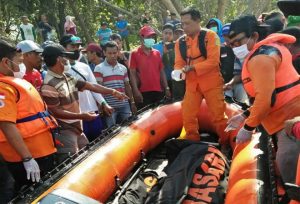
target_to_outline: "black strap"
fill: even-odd
[[[73,67],[70,68],[84,79],[84,81],[87,81],[85,77],[77,70]]]
[[[206,45],[207,43],[205,41],[205,37],[207,32],[205,30],[201,30],[199,36],[198,41],[199,45],[199,49],[201,53],[201,54],[206,60],[207,56],[207,52]]]
[[[284,91],[297,85],[300,84],[300,80],[298,80],[296,81],[284,86],[276,88],[275,91],[276,89],[276,93],[279,93]]]
[[[286,90],[291,88],[300,84],[300,80],[298,80],[296,81],[291,83],[284,86],[283,86],[276,88],[275,89],[272,94],[271,98],[271,102],[270,106],[272,107],[274,106],[276,102],[276,98],[277,94],[282,92]],[[249,99],[250,104],[253,104],[255,99],[255,97],[250,97],[250,101]],[[250,80],[246,82],[248,82],[252,80],[249,78]]]

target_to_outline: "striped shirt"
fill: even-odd
[[[87,82],[78,80],[68,74],[59,75],[55,73],[49,69],[45,77],[43,84],[41,88],[41,94],[45,102],[49,108],[56,108],[64,110],[75,113],[80,113],[78,98],[78,91],[82,89]],[[73,127],[81,131],[81,120],[77,119],[78,120],[71,120],[56,118],[59,124],[62,128],[66,127],[70,128]]]
[[[125,93],[125,82],[129,82],[128,74],[127,69],[123,64],[118,63],[113,67],[105,61],[95,67],[94,74],[98,83],[103,85],[106,87],[110,88],[115,89],[123,93]],[[128,101],[129,100],[125,100],[121,101],[115,98],[111,95],[109,94],[110,95],[105,95],[104,97],[107,103],[111,106],[115,108],[123,107],[123,106],[127,105]]]

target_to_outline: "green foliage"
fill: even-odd
[[[96,33],[100,26],[101,22],[106,21],[112,29],[116,31],[115,24],[117,15],[123,12],[104,3],[100,0],[74,0],[72,1],[62,0],[0,0],[0,33],[1,37],[9,38],[13,41],[17,41],[18,27],[20,24],[20,16],[27,15],[35,26],[39,21],[39,15],[44,14],[48,15],[49,22],[55,29],[59,39],[63,34],[63,27],[66,15],[70,15],[75,16],[69,4],[71,2],[76,9],[78,14],[85,26],[83,27],[77,19],[75,23],[77,24],[78,35],[86,42],[91,39],[97,43]],[[163,17],[166,12],[166,8],[160,0],[109,0],[105,1],[130,13],[130,15],[125,14],[125,18],[130,22],[130,34],[129,38],[133,47],[139,44],[138,32],[141,26],[141,17],[145,11],[150,12],[152,19],[152,26],[158,30],[162,27],[163,21]],[[195,5],[202,13],[202,25],[205,25],[209,18],[216,17],[218,6],[218,0],[181,0],[180,3],[185,7],[191,5]],[[251,1],[247,0],[227,0],[223,22],[229,22],[238,16],[249,11]],[[270,11],[276,8],[276,0],[251,0],[255,1],[254,8],[250,13],[257,15],[262,12]],[[83,29],[87,29],[87,32],[83,32]],[[265,2],[269,2],[267,6]]]

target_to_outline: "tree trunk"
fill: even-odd
[[[93,41],[89,33],[89,31],[87,27],[84,19],[79,13],[77,8],[76,7],[75,2],[71,0],[67,0],[68,3],[71,9],[74,14],[75,18],[77,19],[82,30],[85,38],[87,42],[91,42]]]
[[[57,33],[58,35],[58,39],[60,39],[64,34],[64,30],[65,14],[65,8],[66,4],[64,0],[63,0],[59,2],[58,7],[58,20],[59,18],[58,29]]]
[[[174,3],[170,0],[161,0],[161,2],[164,6],[165,4],[165,6],[170,12],[175,13],[179,18],[179,12],[178,12],[173,4]]]
[[[218,0],[218,4],[217,15],[216,15],[218,19],[220,19],[222,22],[224,17],[226,7],[228,0]]]
[[[138,19],[139,19],[139,16],[130,12],[129,12],[126,10],[114,5],[113,4],[108,2],[105,0],[99,0],[99,1],[112,8],[115,10],[116,10],[121,13],[125,14],[131,17],[131,18]]]
[[[178,12],[180,15],[180,13],[184,8],[184,7],[181,2],[180,0],[172,0],[172,2],[174,6]]]

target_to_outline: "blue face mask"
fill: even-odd
[[[216,27],[211,27],[210,30],[214,31],[216,34],[218,32],[218,28]]]
[[[144,39],[144,44],[146,48],[152,48],[155,43],[155,40],[151,38],[146,38],[148,39]]]

